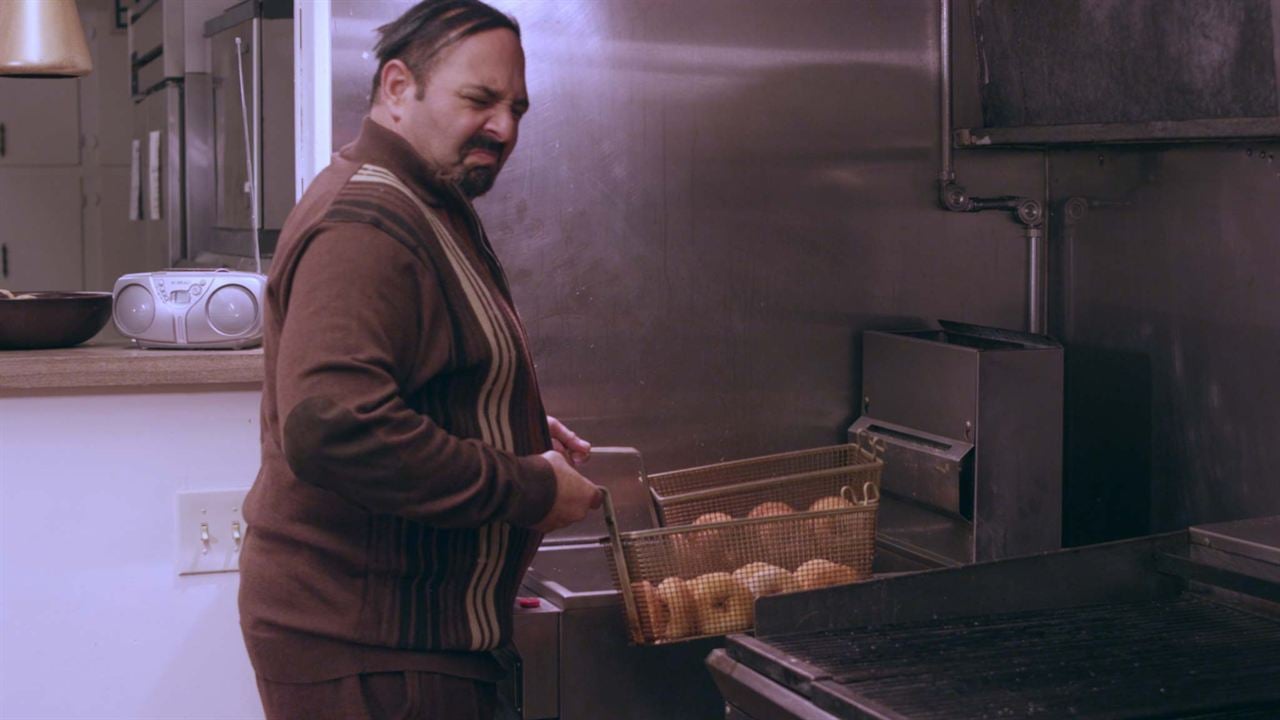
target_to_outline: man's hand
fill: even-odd
[[[553,449],[561,453],[571,466],[575,466],[588,460],[590,456],[591,447],[590,443],[582,439],[569,429],[557,419],[548,415],[547,420],[552,438]]]
[[[603,491],[580,474],[570,465],[559,451],[551,450],[542,454],[543,458],[550,462],[555,473],[557,489],[554,505],[548,513],[533,529],[544,534],[582,520],[589,511],[600,507],[603,501]]]

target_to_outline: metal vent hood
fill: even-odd
[[[960,128],[952,134],[956,146],[1188,141],[1280,137],[1280,49],[1276,40],[1280,24],[1280,0],[1056,0],[1050,3],[1029,3],[1022,0],[970,0],[970,23],[952,28],[951,35],[975,52],[983,128]],[[958,37],[971,31],[972,39]]]

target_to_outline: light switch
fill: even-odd
[[[239,553],[246,526],[242,512],[243,500],[249,488],[212,491],[180,492],[177,496],[177,511],[178,547],[177,570],[179,575],[238,571]]]

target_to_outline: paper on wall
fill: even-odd
[[[160,205],[161,201],[160,178],[161,171],[160,164],[160,149],[161,131],[153,130],[149,134],[149,220],[159,220],[161,216]]]
[[[131,150],[131,162],[128,218],[132,221],[140,220],[141,216],[141,207],[142,203],[141,196],[140,173],[140,140],[133,138]]]

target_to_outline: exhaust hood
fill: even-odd
[[[1280,0],[1057,0],[1051,3],[1028,3],[1017,0],[972,0],[968,5],[969,24],[956,26],[957,63],[977,68],[969,78],[957,78],[957,91],[978,91],[981,118],[969,117],[959,126],[978,120],[982,127],[962,127],[952,134],[956,147],[1213,140],[1280,137]]]

